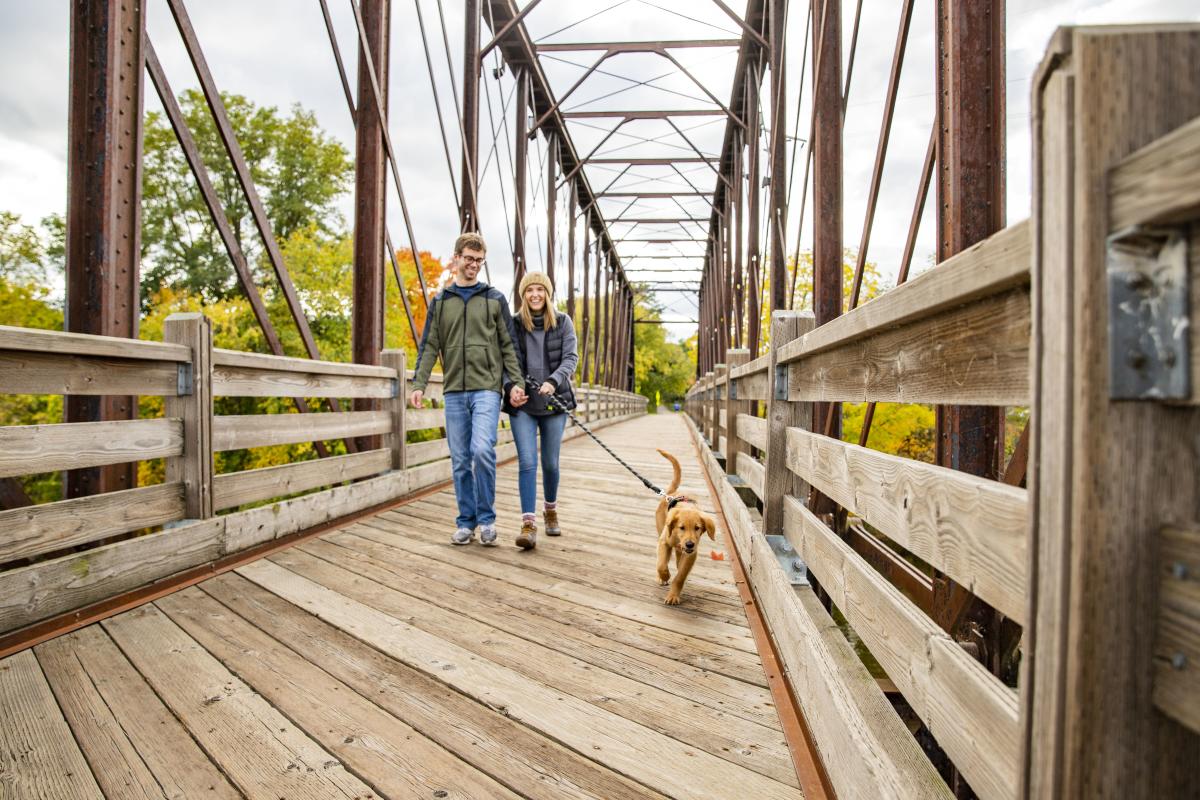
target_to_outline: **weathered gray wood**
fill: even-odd
[[[769,379],[765,371],[760,371],[737,380],[739,400],[749,400],[764,401],[768,399]]]
[[[407,408],[405,412],[406,416],[406,430],[420,430],[445,427],[445,408],[425,408],[421,409]]]
[[[106,357],[79,356],[66,353],[47,353],[0,349],[0,394],[143,395],[173,396],[177,391],[179,365],[175,361],[152,361]]]
[[[213,363],[215,368],[233,368],[258,371],[277,372],[289,372],[303,374],[353,377],[366,379],[370,378],[387,379],[395,376],[387,366],[381,366],[314,360],[245,352],[218,348],[213,349]]]
[[[1030,300],[1028,287],[1018,287],[963,306],[920,317],[906,324],[851,341],[790,362],[789,400],[1003,405],[1027,405],[1029,401],[1029,356]]]
[[[0,729],[0,787],[5,797],[52,798],[66,800],[104,797],[62,714],[33,652],[23,651],[0,661]]]
[[[217,510],[223,510],[247,503],[309,490],[317,487],[333,485],[383,472],[391,468],[392,452],[390,447],[363,452],[220,475],[214,480],[214,505]]]
[[[163,332],[164,340],[187,347],[191,353],[191,395],[171,396],[164,399],[166,417],[182,419],[184,441],[182,454],[166,461],[166,478],[168,482],[182,482],[184,489],[185,516],[195,519],[209,519],[214,513],[212,428],[213,422],[213,383],[211,325],[208,319],[199,312],[171,314],[165,321]]]
[[[389,432],[391,423],[391,413],[382,411],[361,411],[357,412],[336,412],[307,414],[302,417],[291,414],[220,416],[214,418],[213,431],[213,451],[220,451],[313,441],[363,436]]]
[[[885,535],[941,571],[1018,623],[1023,623],[1026,613],[1028,513],[1027,490],[957,471],[882,453],[795,428],[787,432],[787,467],[852,513],[861,517]]]
[[[749,413],[749,402],[733,398],[734,393],[729,387],[735,387],[737,382],[731,379],[726,383],[727,389],[719,414],[721,427],[726,431],[727,444],[725,450],[727,475],[738,474],[737,467],[740,455],[748,452],[747,446],[738,436],[734,422],[740,413]],[[749,362],[750,354],[749,349],[728,349],[726,353],[727,364],[725,366],[727,376],[732,370]]]
[[[763,465],[748,455],[738,459],[737,475],[742,478],[760,500],[763,498],[765,481]]]
[[[879,574],[800,502],[790,497],[784,500],[785,533],[841,612],[972,787],[981,798],[1012,798],[1017,792],[1019,742],[1018,697]]]
[[[27,558],[98,540],[112,535],[154,526],[184,518],[184,488],[181,482],[168,483],[0,511],[0,564],[23,558]]]
[[[1200,215],[1200,118],[1196,118],[1128,156],[1112,167],[1108,175],[1109,227],[1114,231],[1141,224],[1166,224],[1194,219]]]
[[[450,454],[448,440],[443,438],[434,440],[406,445],[406,457],[409,465],[415,466],[442,459],[448,458]]]
[[[1154,701],[1159,709],[1196,732],[1200,732],[1200,525],[1189,528],[1167,527],[1162,532],[1161,541],[1158,628],[1155,649]]]
[[[743,378],[760,374],[765,374],[770,365],[770,353],[764,353],[764,354],[737,367],[730,370],[730,376],[736,379]]]
[[[213,369],[213,393],[218,396],[255,397],[350,398],[392,398],[392,379],[373,376],[330,375],[313,372],[281,371],[230,366],[220,366]]]
[[[190,360],[190,352],[178,345],[117,337],[35,329],[22,327],[0,326],[0,350],[8,350],[110,358],[186,362]]]
[[[0,477],[14,476],[175,456],[183,452],[183,422],[177,418],[170,418],[0,427]]]
[[[810,312],[773,311],[771,317],[771,361],[768,372],[770,380],[767,410],[767,441],[765,447],[765,478],[763,502],[763,532],[769,535],[783,534],[782,500],[785,495],[808,498],[808,485],[787,468],[786,431],[792,427],[809,428],[812,423],[812,406],[808,403],[774,399],[781,391],[786,394],[787,386],[777,387],[776,380],[782,378],[786,383],[788,370],[777,369],[779,355],[788,344],[812,331],[816,325],[814,315]]]
[[[768,424],[766,419],[751,416],[745,413],[738,413],[735,422],[739,439],[765,453],[767,446]]]
[[[406,365],[406,351],[387,349],[382,352],[381,360],[384,367],[394,370],[396,377],[392,379],[394,383],[394,392],[386,409],[391,414],[391,428],[388,444],[392,453],[391,468],[397,470],[406,469],[408,456],[406,414],[408,391],[408,385]]]

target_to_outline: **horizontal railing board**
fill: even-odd
[[[1109,171],[1107,186],[1109,199],[1109,228],[1115,232],[1135,225],[1172,223],[1200,217],[1200,118],[1196,118],[1128,156]]]
[[[213,366],[213,395],[246,397],[363,398],[391,398],[393,394],[393,378],[372,376],[368,377],[339,374],[306,373],[297,371],[281,371],[235,366]]]
[[[417,409],[409,407],[405,411],[405,429],[411,431],[445,427],[445,408],[427,408]]]
[[[737,460],[736,465],[737,475],[742,478],[760,500],[764,498],[765,468],[761,463],[746,454],[741,454]]]
[[[385,411],[362,411],[356,412],[313,413],[304,415],[286,414],[223,416],[214,417],[212,439],[214,452],[257,447],[336,439],[386,433],[390,431],[390,413]]]
[[[768,430],[767,419],[751,416],[747,414],[738,414],[736,418],[737,434],[742,440],[761,451],[765,451],[767,447],[767,440]]]
[[[940,570],[1015,621],[1024,625],[1027,585],[1028,491],[957,471],[875,451],[797,428],[788,428],[786,462],[790,470],[903,547]]]
[[[730,371],[730,376],[736,379],[759,374],[765,374],[770,366],[770,354],[768,353],[737,367]]]
[[[68,423],[0,427],[0,477],[6,477],[99,466],[180,455],[183,451],[183,426],[180,418]]]
[[[1200,526],[1190,527],[1168,527],[1161,532],[1161,541],[1158,627],[1154,655],[1154,702],[1159,709],[1195,732],[1200,733]]]
[[[91,357],[60,353],[48,353],[0,349],[0,394],[140,395],[175,396],[179,389],[179,362],[164,360],[150,361],[108,357]]]
[[[287,372],[367,378],[396,378],[395,370],[380,366],[315,360],[214,348],[212,352],[212,362],[214,367],[231,367],[278,372]]]
[[[449,444],[447,439],[443,438],[417,443],[406,444],[406,461],[409,466],[414,466],[449,457]]]
[[[779,347],[778,363],[788,363],[932,315],[1029,282],[1031,255],[1030,227],[1028,221],[1022,221],[999,232],[920,275],[874,299],[816,328],[810,333]]]
[[[925,403],[1022,406],[1029,404],[1030,297],[1028,287],[1022,287],[920,319],[908,324],[826,350],[789,365],[789,401],[817,401]]]
[[[181,519],[184,513],[183,482],[176,482],[143,487],[0,511],[0,563],[41,555],[68,547],[89,543],[109,536],[163,524]]]
[[[809,587],[792,587],[750,512],[727,481],[710,450],[700,448],[705,468],[715,486],[742,564],[766,620],[823,765],[839,798],[846,800],[910,800],[949,799],[952,795],[850,644]],[[699,438],[695,425],[691,425],[693,436]]]
[[[1016,692],[1005,686],[871,567],[797,499],[784,497],[784,532],[834,603],[974,790],[984,800],[1016,797],[1019,757],[1018,702]]]
[[[278,497],[368,476],[391,469],[391,449],[386,448],[214,476],[213,484],[214,510],[221,510],[274,497]]]
[[[26,351],[65,355],[158,361],[187,362],[191,360],[191,349],[182,345],[116,337],[7,326],[0,326],[0,350]]]
[[[764,401],[769,399],[769,378],[766,372],[761,372],[743,377],[735,380],[736,390],[736,400],[757,400]]]

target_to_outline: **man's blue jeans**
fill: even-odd
[[[523,413],[510,415],[511,427],[518,452],[519,472],[518,480],[522,514],[536,513],[536,478],[538,463],[538,434],[541,434],[541,461],[545,502],[556,502],[560,474],[559,467],[559,455],[567,418],[565,412],[541,417]]]
[[[469,529],[494,523],[497,429],[501,404],[500,393],[488,390],[447,392],[444,396],[446,428],[452,463],[452,471],[459,514],[456,520],[457,527]]]

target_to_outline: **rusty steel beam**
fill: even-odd
[[[590,358],[589,337],[591,318],[589,300],[589,284],[591,257],[590,227],[584,224],[582,253],[583,257],[582,272],[582,317],[579,340],[582,353],[580,364],[580,382],[588,382]]]
[[[627,164],[633,166],[667,166],[684,163],[712,163],[718,161],[716,157],[654,158],[634,158],[605,157],[584,159],[589,164]]]
[[[761,215],[761,192],[760,183],[761,169],[759,139],[760,130],[759,95],[761,75],[757,64],[752,64],[744,78],[747,83],[745,96],[746,100],[747,137],[746,144],[747,159],[746,240],[747,259],[746,266],[748,282],[746,294],[747,310],[747,345],[752,359],[757,357],[761,331],[761,311],[759,305],[761,281],[760,225]]]
[[[462,182],[460,217],[460,231],[465,232],[479,232],[477,192],[479,115],[479,77],[482,64],[482,55],[479,50],[480,27],[482,20],[480,0],[464,0],[464,38],[462,127],[463,145],[461,178]]]
[[[760,46],[765,49],[769,50],[771,44],[752,25],[748,20],[738,16],[730,7],[720,0],[712,0],[715,4],[742,28],[746,35],[753,39]],[[751,16],[748,12],[747,17]]]
[[[707,219],[694,217],[673,217],[651,218],[618,218],[610,220],[610,224],[622,223],[645,224],[672,224],[689,222],[694,223],[703,223],[708,221]]]
[[[786,281],[787,277],[786,253],[787,197],[787,183],[784,178],[787,168],[787,157],[785,27],[787,8],[787,0],[770,0],[769,30],[771,39],[770,60],[771,87],[770,188],[768,208],[768,230],[770,234],[770,309],[774,311],[787,309]]]
[[[724,112],[719,109],[677,109],[675,110],[624,110],[564,111],[561,115],[566,119],[612,118],[620,117],[630,120],[660,120],[677,117],[723,116]]]
[[[483,60],[516,26],[520,25],[526,16],[538,6],[541,0],[530,0],[530,2],[514,17],[507,22],[480,51],[478,59],[480,64]]]
[[[601,278],[603,258],[601,248],[601,242],[598,237],[595,242],[595,263],[593,344],[592,348],[593,358],[593,371],[591,381],[594,385],[599,383],[601,357],[600,352],[600,332],[602,316],[601,311]]]
[[[65,329],[70,332],[137,338],[140,309],[141,184],[143,124],[142,40],[145,28],[144,0],[74,0],[71,5],[68,128],[68,189],[66,227],[66,282]],[[136,462],[68,471],[65,488],[68,499],[136,487]],[[64,405],[66,422],[135,419],[138,413],[136,396],[66,396]]]
[[[576,219],[575,210],[577,203],[577,186],[572,183],[570,195],[567,218],[569,223],[567,249],[568,286],[566,302],[567,315],[575,322],[575,257],[576,235]]]
[[[557,152],[557,134],[552,132],[545,138],[548,151],[547,160],[547,191],[546,200],[547,222],[547,233],[545,271],[553,286],[555,277],[555,260],[557,195],[556,168],[558,159]]]
[[[529,76],[525,69],[519,67],[514,74],[517,82],[516,97],[516,121],[514,137],[515,151],[515,202],[513,247],[514,279],[513,293],[515,307],[520,309],[519,285],[527,270],[526,239],[526,206],[528,162],[528,140],[526,136],[527,112],[529,101]]]
[[[611,50],[621,52],[657,52],[663,49],[721,47],[740,47],[741,39],[704,39],[702,40],[672,40],[652,42],[615,42],[539,44],[536,48],[538,53],[553,52],[565,52]]]
[[[602,192],[596,196],[600,198],[627,198],[631,197],[645,199],[665,199],[677,197],[705,197],[710,196],[714,193],[710,191],[675,190],[677,191],[654,191],[634,192],[630,191]]]

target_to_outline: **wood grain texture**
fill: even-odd
[[[787,467],[849,511],[859,516],[900,545],[943,572],[1020,624],[1025,619],[1028,522],[1027,491],[961,472],[867,449],[792,427],[787,433]]]
[[[726,455],[726,466],[727,474],[738,474],[738,467],[744,453],[748,459],[749,447],[737,434],[735,423],[738,414],[749,414],[751,404],[739,397],[734,399],[737,382],[730,380],[729,389],[726,393],[719,412],[719,422],[728,439],[727,447],[721,451]],[[746,349],[728,349],[726,353],[727,364],[726,369],[732,370],[750,361],[750,351]]]
[[[260,397],[346,398],[392,398],[392,378],[384,377],[335,374],[324,374],[316,372],[280,371],[268,369],[256,369],[238,366],[215,366],[213,370],[213,392],[215,396]]]
[[[218,511],[252,502],[302,492],[319,487],[337,484],[390,470],[393,453],[389,447],[375,450],[219,475],[214,480],[214,505]]]
[[[66,353],[49,353],[0,349],[0,394],[143,395],[171,396],[177,393],[179,365],[176,361],[149,361],[127,358],[79,356]]]
[[[737,433],[739,438],[760,451],[766,452],[767,447],[768,423],[766,419],[751,416],[745,413],[739,413],[736,418]]]
[[[765,534],[780,535],[783,531],[783,498],[788,495],[808,498],[809,490],[808,485],[787,468],[786,431],[793,426],[807,428],[812,425],[813,413],[811,404],[776,400],[776,379],[787,380],[787,370],[778,369],[778,356],[784,346],[815,328],[815,316],[810,312],[773,311],[771,318],[772,363],[769,371],[770,383],[767,410],[767,442],[765,448],[765,479],[763,503],[763,530]]]
[[[281,372],[330,376],[334,375],[367,379],[371,378],[384,379],[396,377],[395,372],[386,366],[379,366],[305,359],[213,348],[213,368],[234,368],[258,371]]]
[[[753,400],[764,401],[768,399],[769,378],[765,371],[761,371],[754,374],[735,380],[739,400]]]
[[[1030,300],[1028,287],[1019,287],[966,305],[923,316],[907,324],[834,346],[789,364],[789,400],[822,401],[970,404],[979,405],[1028,405],[1029,399]]]
[[[1108,175],[1109,227],[1114,231],[1139,224],[1168,224],[1200,217],[1200,117],[1183,125],[1128,156],[1111,168]]]
[[[415,409],[410,407],[406,409],[405,415],[406,421],[406,429],[411,431],[445,427],[445,408],[431,408]]]
[[[1161,539],[1158,627],[1154,655],[1154,700],[1158,709],[1200,734],[1200,525],[1187,528],[1170,526],[1163,529]]]
[[[408,464],[406,411],[409,392],[406,365],[407,356],[404,350],[386,349],[382,352],[381,361],[384,366],[395,371],[397,376],[395,380],[395,395],[385,402],[385,407],[391,416],[391,429],[387,442],[392,454],[391,468],[395,470],[404,470]]]
[[[0,326],[0,351],[7,350],[97,357],[161,361],[190,362],[190,351],[180,345],[116,337],[7,326]]]
[[[83,755],[75,741],[33,652],[23,651],[0,661],[0,719],[5,720],[0,726],[0,791],[5,797],[52,798],[64,800],[104,797]]]
[[[239,449],[386,433],[390,430],[391,414],[384,411],[360,411],[356,412],[336,412],[307,414],[302,417],[295,414],[220,416],[213,419],[213,449],[218,452]]]
[[[877,336],[893,328],[931,317],[953,308],[974,303],[988,296],[1004,293],[1029,282],[1031,243],[1029,222],[1023,221],[1002,230],[905,283],[894,288],[779,348],[778,363],[789,363],[870,336]]]
[[[981,799],[1010,798],[1016,795],[1019,745],[1017,696],[986,669],[862,559],[797,499],[785,498],[785,533],[841,612]]]
[[[742,478],[760,500],[764,497],[765,470],[761,462],[746,456],[738,460],[738,466],[737,475]]]
[[[0,564],[31,557],[98,540],[113,535],[164,524],[184,518],[184,486],[179,481],[32,506],[0,511]]]
[[[177,418],[14,426],[0,427],[0,477],[14,476],[175,456],[183,452],[183,422]]]
[[[172,313],[164,323],[163,335],[165,340],[188,347],[192,355],[192,390],[190,395],[164,398],[165,416],[182,420],[184,442],[183,453],[167,460],[165,473],[167,482],[181,482],[184,486],[185,516],[196,519],[206,519],[213,516],[213,487],[214,461],[212,444],[213,404],[212,366],[212,334],[210,321],[199,312]]]
[[[731,369],[729,374],[736,379],[761,374],[765,374],[771,362],[770,353],[766,353],[761,356]]]

